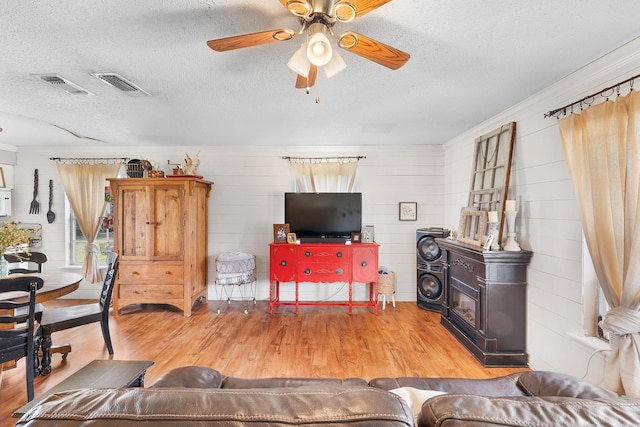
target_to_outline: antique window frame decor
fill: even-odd
[[[417,221],[417,202],[399,202],[399,221]]]
[[[289,224],[273,224],[273,240],[274,242],[283,243],[287,241],[287,235],[288,235],[290,231]]]
[[[485,211],[467,207],[462,209],[459,229],[457,237],[458,241],[476,246],[482,246],[482,241],[486,230],[487,212]]]
[[[507,200],[516,128],[516,123],[512,122],[503,125],[499,128],[479,137],[475,141],[468,206],[482,211],[497,211],[499,224],[497,237],[498,243],[502,243],[502,237],[505,219],[504,220],[505,202]]]

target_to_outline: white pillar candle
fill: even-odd
[[[516,200],[506,200],[505,209],[505,211],[515,211],[516,209]]]
[[[496,211],[489,211],[488,214],[488,222],[491,223],[497,223],[498,221],[498,212]]]

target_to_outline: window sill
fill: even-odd
[[[610,351],[611,347],[609,343],[597,337],[581,335],[577,333],[569,333],[568,336],[580,345],[587,350],[592,351]]]

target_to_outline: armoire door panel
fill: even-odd
[[[121,225],[118,236],[121,242],[122,253],[120,255],[122,259],[148,259],[150,255],[149,247],[150,245],[150,219],[149,215],[150,209],[150,201],[147,187],[143,186],[133,186],[131,187],[123,188],[121,192],[121,202],[118,208],[119,217],[118,219]],[[126,212],[122,210],[123,205],[127,207]]]
[[[157,186],[153,188],[153,204],[154,208],[153,229],[153,258],[166,260],[171,259],[179,260],[183,258],[184,254],[184,229],[185,217],[184,197],[183,199],[184,191],[183,186]]]

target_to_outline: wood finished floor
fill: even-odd
[[[438,314],[419,309],[415,303],[398,303],[396,308],[389,305],[376,316],[371,308],[354,308],[353,315],[349,316],[345,307],[301,307],[299,315],[295,315],[292,307],[279,307],[269,316],[268,303],[259,301],[245,316],[241,302],[220,305],[217,300],[195,305],[192,317],[186,318],[175,308],[158,305],[132,306],[125,308],[125,314],[110,318],[111,332],[115,353],[111,358],[118,360],[151,360],[156,363],[147,371],[146,383],[150,384],[166,371],[180,366],[199,365],[212,367],[227,375],[246,377],[297,376],[310,377],[360,377],[368,380],[377,377],[418,376],[487,378],[524,370],[519,368],[485,368],[451,335],[441,326]],[[37,377],[35,381],[36,396],[52,387],[91,361],[109,358],[97,323],[53,334],[54,344],[70,343],[73,349],[65,362],[58,353],[53,355],[52,372],[48,377]],[[12,412],[27,402],[23,358],[16,368],[2,372],[0,387],[0,426],[13,426],[17,420],[10,418]],[[53,306],[90,301],[57,300],[46,305]],[[223,310],[219,316],[216,311],[219,306]]]

